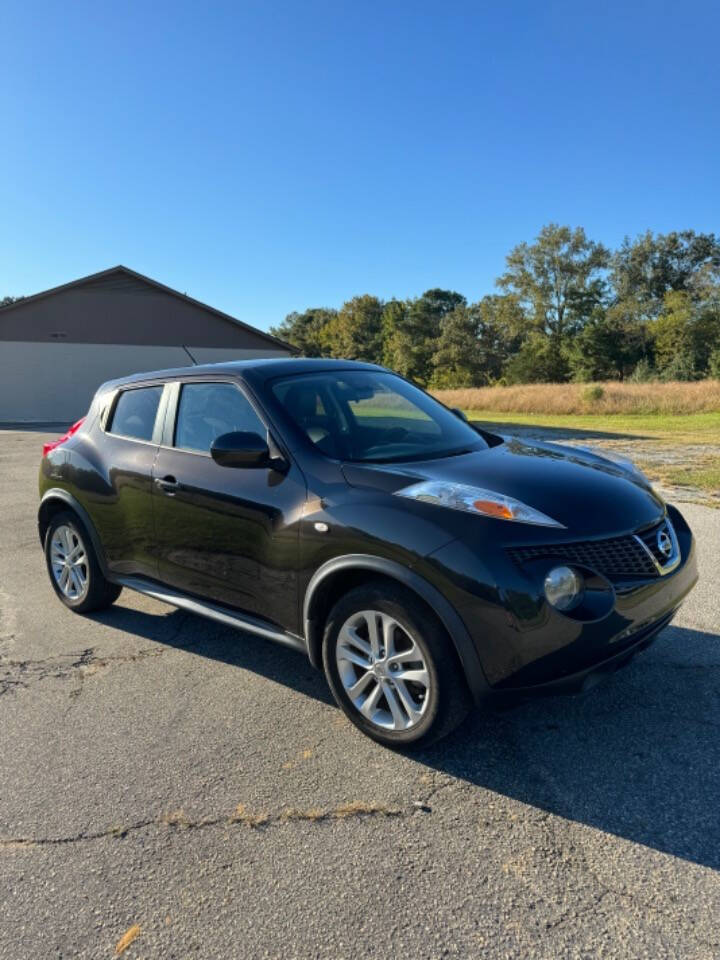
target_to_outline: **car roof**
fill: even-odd
[[[383,371],[387,368],[374,364],[350,360],[322,358],[309,358],[285,357],[283,358],[263,358],[207,364],[144,372],[106,382],[102,385],[101,390],[137,383],[195,377],[206,377],[210,375],[235,376],[261,383],[282,376],[292,376],[316,372],[350,370]]]

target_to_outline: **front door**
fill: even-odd
[[[294,463],[283,471],[271,468],[234,468],[219,466],[209,454],[213,440],[222,434],[235,431],[254,432],[266,437],[267,426],[236,381],[194,381],[177,384],[177,403],[170,404],[168,413],[175,421],[166,428],[165,444],[159,449],[153,472],[155,513],[160,580],[176,589],[260,616],[284,628],[297,630],[297,567],[299,555],[299,516],[306,498],[304,475]]]

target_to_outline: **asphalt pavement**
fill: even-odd
[[[3,429],[0,442],[0,959],[34,958],[151,958],[487,958],[719,958],[720,946],[720,510],[683,505],[698,540],[701,581],[674,621],[650,649],[586,694],[477,711],[454,735],[429,750],[406,756],[387,751],[355,731],[332,701],[323,678],[301,655],[124,590],[114,608],[83,618],[64,609],[50,588],[36,531],[37,469],[44,433]]]

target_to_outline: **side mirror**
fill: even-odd
[[[464,421],[467,422],[467,417],[463,411],[459,408],[451,408],[451,411],[455,416]]]
[[[237,468],[255,468],[268,466],[270,461],[270,454],[267,442],[259,434],[248,432],[230,432],[217,437],[213,443],[210,452],[213,459],[221,466]]]

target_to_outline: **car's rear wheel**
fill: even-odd
[[[112,604],[118,597],[122,588],[106,579],[102,574],[91,540],[82,524],[74,513],[64,511],[52,517],[45,534],[45,552],[47,567],[52,585],[62,602],[72,610],[82,613],[104,608]]]
[[[455,651],[444,629],[435,617],[413,593],[399,585],[378,581],[355,588],[340,600],[331,611],[326,624],[323,649],[325,671],[334,697],[352,722],[370,737],[388,746],[426,745],[446,735],[464,719],[471,705],[471,698]]]

